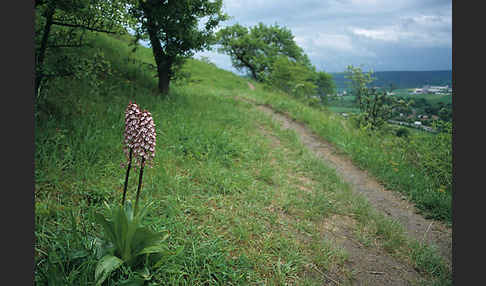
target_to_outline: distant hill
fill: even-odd
[[[384,87],[389,87],[392,83],[397,89],[408,88],[417,88],[426,85],[445,85],[452,86],[452,70],[447,71],[378,71],[374,73],[375,80],[372,84],[373,86]],[[350,81],[345,78],[345,73],[331,73],[338,89],[348,88],[347,82]]]

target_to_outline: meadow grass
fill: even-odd
[[[311,130],[334,145],[340,151],[350,156],[353,162],[363,169],[367,170],[384,184],[387,188],[400,192],[409,198],[426,217],[442,220],[448,224],[452,224],[452,165],[451,148],[445,151],[443,145],[450,144],[445,141],[435,140],[434,135],[421,132],[412,132],[410,137],[406,139],[397,137],[391,132],[384,132],[371,134],[355,127],[350,120],[344,119],[340,115],[322,108],[314,108],[284,94],[266,92],[262,87],[255,83],[257,89],[254,93],[244,95],[262,104],[267,104],[276,110],[287,114],[292,118],[307,125]],[[449,171],[444,177],[438,178],[434,175],[436,170],[427,170],[421,167],[420,156],[431,160],[448,162],[444,169]],[[417,152],[424,152],[421,156]],[[414,154],[413,158],[409,155]]]
[[[334,106],[329,106],[326,108],[330,111],[337,113],[359,113],[359,108],[353,107]]]
[[[333,273],[348,282],[354,274],[344,266],[348,255],[322,233],[321,223],[335,215],[351,216],[358,222],[355,230],[364,240],[377,240],[382,248],[403,260],[411,260],[424,274],[427,282],[450,281],[450,271],[431,248],[409,241],[395,224],[374,212],[364,199],[352,195],[348,185],[342,182],[333,170],[311,155],[294,132],[284,130],[249,104],[234,98],[248,95],[247,81],[206,63],[190,59],[184,67],[191,77],[175,82],[168,97],[154,96],[156,82],[150,69],[140,62],[153,63],[149,49],[140,48],[132,56],[138,61],[128,61],[128,47],[125,41],[105,36],[97,36],[94,51],[101,51],[112,67],[112,76],[104,79],[94,88],[87,79],[57,81],[50,85],[48,94],[36,112],[35,133],[35,268],[34,277],[36,285],[94,285],[95,266],[101,256],[99,235],[102,230],[95,222],[94,213],[104,211],[103,202],[115,205],[120,203],[124,180],[125,169],[119,165],[126,160],[122,149],[125,108],[130,100],[152,113],[157,131],[157,145],[153,168],[146,168],[141,202],[154,202],[145,220],[154,230],[168,233],[169,255],[162,258],[157,268],[133,269],[124,265],[110,276],[104,285],[122,285],[129,282],[147,280],[150,285],[320,285],[326,281],[320,273]],[[138,177],[135,171],[129,180],[128,199],[133,200]],[[291,101],[281,101],[282,105],[296,105]]]

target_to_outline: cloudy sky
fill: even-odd
[[[329,72],[343,72],[347,65],[362,66],[365,70],[372,69],[376,71],[405,70],[452,70],[452,0],[284,0],[224,0],[224,11],[232,18],[221,25],[223,27],[238,23],[247,27],[253,26],[261,22],[267,25],[277,24],[289,28],[292,32],[298,45],[302,47],[318,70]],[[196,53],[196,59],[205,56],[221,68],[233,71],[229,56],[215,52]]]

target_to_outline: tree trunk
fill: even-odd
[[[159,91],[163,94],[167,95],[169,91],[170,77],[170,67],[171,69],[170,61],[164,57],[162,57],[163,59],[162,61],[157,61],[158,84]]]
[[[239,55],[236,55],[237,59],[241,61],[248,69],[251,73],[252,78],[257,81],[261,81],[262,80],[258,78],[255,67],[249,63],[249,62],[245,60],[243,56]]]
[[[172,66],[172,62],[170,57],[166,56],[163,51],[160,42],[156,36],[149,31],[149,35],[153,53],[157,67],[158,81],[158,85],[159,91],[163,94],[168,94],[169,90],[170,80],[170,70]]]
[[[150,11],[144,7],[144,12],[147,17],[147,29],[149,36],[155,61],[157,66],[158,82],[158,88],[161,93],[167,95],[169,91],[170,79],[170,71],[172,67],[172,59],[168,56],[164,52],[157,34],[158,31],[156,26],[153,22],[150,15]]]
[[[53,24],[53,17],[55,10],[54,6],[50,6],[46,13],[46,21],[42,37],[41,44],[38,54],[36,54],[36,62],[35,85],[35,92],[34,90],[35,99],[37,99],[38,94],[38,90],[41,82],[44,75],[43,72],[43,67],[47,46],[48,39],[52,24]]]

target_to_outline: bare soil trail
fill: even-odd
[[[355,166],[347,156],[337,151],[335,147],[315,134],[303,124],[295,121],[290,116],[277,112],[267,105],[258,105],[250,99],[244,99],[281,124],[282,128],[294,130],[300,138],[302,143],[319,158],[323,160],[327,165],[335,169],[340,177],[351,186],[352,191],[363,195],[373,207],[385,215],[401,223],[409,236],[427,244],[436,246],[440,254],[448,264],[452,266],[452,230],[439,221],[426,219],[417,212],[415,206],[398,193],[388,190],[375,179],[365,171]],[[346,219],[335,218],[332,223],[326,223],[322,225],[326,233],[332,233],[335,238],[350,254],[350,267],[359,271],[356,276],[358,285],[408,285],[419,276],[415,270],[398,262],[392,257],[381,251],[363,248],[356,240],[352,239],[351,226],[352,222],[346,223]]]
[[[303,124],[295,121],[288,116],[277,112],[268,106],[258,105],[258,109],[271,116],[281,124],[283,128],[294,130],[300,137],[304,145],[308,147],[315,155],[322,159],[330,166],[336,169],[337,173],[341,176],[343,180],[350,184],[353,190],[365,196],[373,207],[394,219],[399,221],[405,228],[408,235],[419,240],[438,247],[442,256],[450,262],[452,261],[452,230],[439,221],[427,219],[420,215],[414,205],[395,192],[388,190],[375,179],[365,171],[355,166],[348,157],[340,153],[332,145],[316,135],[308,128]]]

